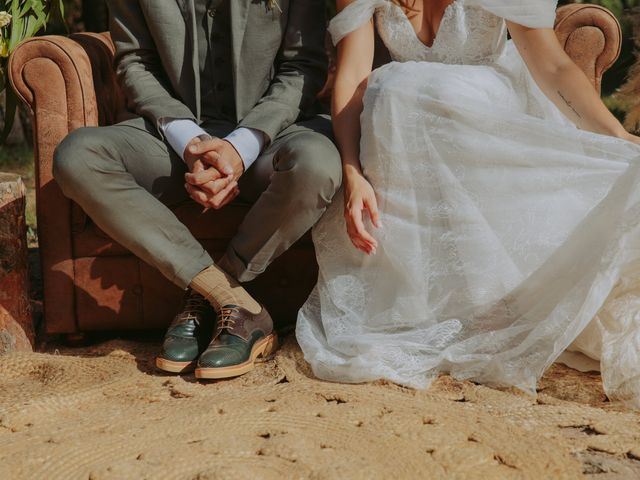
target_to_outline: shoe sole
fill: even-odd
[[[203,379],[221,379],[235,377],[242,375],[250,371],[254,368],[256,360],[260,357],[264,358],[270,356],[278,347],[278,339],[276,333],[272,334],[259,340],[253,345],[250,357],[247,361],[241,364],[226,367],[214,368],[196,368],[195,373],[196,378]]]
[[[165,372],[181,374],[179,373],[189,373],[193,371],[196,367],[196,361],[186,362],[180,362],[172,361],[159,357],[157,357],[155,361],[156,367],[161,370]]]

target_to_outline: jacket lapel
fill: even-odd
[[[230,3],[231,22],[233,75],[235,98],[237,111],[241,111],[242,102],[245,97],[241,80],[238,74],[244,41],[245,33],[247,26],[249,11],[249,7],[252,0],[232,0]]]
[[[200,120],[201,110],[200,70],[198,54],[197,36],[195,9],[194,0],[176,0],[179,6],[185,20],[187,36],[187,45],[191,47],[186,54],[191,53],[190,63],[192,64],[194,83],[194,88],[193,93],[194,97],[194,102],[196,110],[195,115],[198,120]]]

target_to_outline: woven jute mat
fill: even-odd
[[[552,479],[591,477],[600,480],[640,478],[640,414],[605,401],[597,374],[584,374],[555,365],[542,382],[537,399],[513,390],[497,390],[443,376],[427,391],[416,391],[385,382],[357,385],[329,383],[314,379],[293,338],[288,338],[275,356],[241,378],[213,383],[198,383],[193,376],[174,377],[157,374],[152,366],[158,343],[113,340],[90,348],[43,353],[13,354],[0,357],[0,479],[254,479],[270,478],[351,479],[367,478]]]

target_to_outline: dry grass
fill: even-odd
[[[640,478],[640,415],[605,399],[599,374],[584,374],[555,364],[540,383],[537,399],[515,390],[497,390],[442,375],[428,391],[416,391],[385,382],[351,385],[316,380],[292,336],[274,356],[243,377],[220,382],[197,382],[193,376],[164,376],[153,369],[159,339],[136,341],[118,339],[80,349],[70,349],[54,342],[40,346],[43,353],[17,353],[4,356],[0,369],[0,478],[92,479],[111,480],[149,478],[198,479],[289,478],[340,479],[569,479],[616,480]]]

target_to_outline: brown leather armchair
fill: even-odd
[[[36,174],[37,213],[44,286],[44,313],[47,332],[68,334],[107,329],[141,329],[166,327],[180,303],[181,291],[98,229],[77,205],[64,197],[52,176],[52,158],[55,147],[71,131],[82,126],[110,125],[126,117],[125,101],[117,85],[112,64],[113,46],[107,34],[77,34],[70,37],[48,36],[31,39],[20,45],[11,57],[9,67],[10,81],[21,98],[31,109],[33,116]],[[590,5],[569,5],[558,10],[556,32],[565,49],[599,90],[602,74],[617,60],[621,43],[620,28],[614,16],[603,8]],[[266,303],[280,328],[293,324],[297,311],[315,282],[317,271],[312,243],[308,234],[277,261],[257,280],[248,285],[249,290]],[[176,208],[175,213],[215,257],[221,253],[247,210],[246,206],[233,204],[221,210],[200,214],[201,208],[192,202]]]

